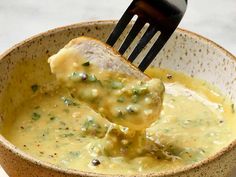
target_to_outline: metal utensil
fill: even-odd
[[[150,64],[158,53],[168,40],[177,27],[181,20],[186,10],[187,4],[187,0],[133,0],[132,2],[119,21],[113,31],[110,35],[106,43],[112,46],[114,45],[133,17],[137,15],[138,17],[119,50],[119,52],[123,55],[132,42],[144,26],[145,24],[149,24],[149,26],[130,55],[127,59],[132,63],[142,50],[157,32],[160,31],[160,35],[141,62],[138,67],[143,72]]]

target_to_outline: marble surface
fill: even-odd
[[[31,0],[26,0],[22,1],[18,0],[0,0],[0,54],[8,48],[24,39],[41,32],[60,26],[76,23],[83,21],[110,19],[119,19],[129,4],[130,0],[85,0],[49,0],[45,1]],[[188,8],[185,16],[183,20],[180,24],[180,27],[196,32],[216,42],[235,55],[236,55],[236,4],[236,0],[224,0],[226,1],[218,0],[189,0]],[[0,177],[8,177],[1,168],[0,167]],[[236,169],[235,173],[230,176],[236,177]]]

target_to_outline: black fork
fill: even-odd
[[[164,45],[170,37],[177,27],[181,20],[186,10],[187,4],[187,0],[133,0],[133,1],[123,15],[110,35],[107,41],[108,45],[113,46],[133,17],[137,15],[138,17],[126,38],[120,47],[119,52],[123,55],[132,42],[144,26],[145,24],[149,24],[149,26],[130,55],[127,59],[132,63],[142,50],[157,32],[160,31],[160,35],[141,62],[138,67],[142,72],[147,68]]]

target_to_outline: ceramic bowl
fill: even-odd
[[[98,21],[94,22],[87,22],[59,28],[42,33],[24,41],[11,48],[0,56],[0,129],[13,120],[9,120],[5,115],[13,109],[32,94],[30,86],[35,83],[42,85],[51,82],[55,79],[51,74],[47,60],[48,57],[55,53],[73,38],[83,35],[94,37],[99,39],[105,41],[116,23],[116,21]],[[189,31],[178,29],[173,35],[164,48],[158,55],[152,65],[163,68],[167,68],[183,72],[193,77],[203,79],[215,85],[219,88],[236,103],[236,58],[231,54],[213,42],[203,37]],[[105,174],[99,174],[73,170],[62,169],[48,163],[42,162],[34,158],[23,152],[9,142],[0,134],[0,163],[7,173],[12,177],[65,177],[88,176],[109,176]],[[201,162],[178,169],[162,173],[154,173],[146,175],[135,175],[138,176],[193,177],[207,176],[212,177],[226,176],[236,165],[236,140],[216,154]],[[149,44],[139,56],[139,60],[144,56],[151,44]],[[127,31],[123,34],[121,40],[125,35]],[[34,69],[28,67],[34,65]],[[118,176],[126,176],[124,175],[115,175]]]

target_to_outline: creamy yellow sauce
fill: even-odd
[[[70,43],[56,54],[50,57],[49,61],[52,72],[62,84],[68,88],[73,97],[75,97],[84,102],[111,122],[128,127],[134,130],[143,130],[151,125],[157,119],[162,107],[162,100],[164,89],[162,82],[158,78],[151,79],[147,78],[141,80],[125,73],[110,71],[99,67],[92,61],[83,58],[78,51],[75,45],[70,45]]]
[[[122,173],[127,174],[157,172],[171,170],[200,161],[212,155],[227,145],[236,138],[236,117],[234,104],[212,86],[204,82],[173,71],[157,69],[148,69],[147,74],[152,77],[159,78],[165,83],[165,90],[162,110],[159,119],[155,122],[144,132],[136,132],[110,122],[92,109],[86,104],[72,97],[66,89],[58,88],[53,91],[42,93],[38,90],[37,86],[33,86],[31,90],[37,93],[14,111],[11,116],[18,115],[13,123],[3,131],[3,135],[16,146],[27,153],[41,160],[52,163],[60,167],[96,172],[109,173]]]

